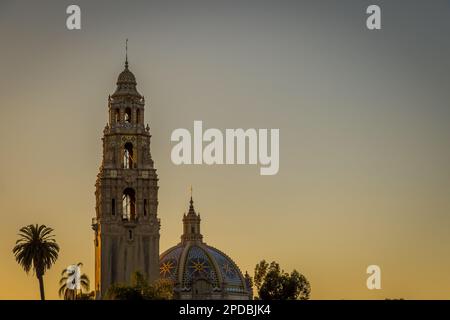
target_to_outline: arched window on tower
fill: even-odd
[[[120,113],[119,109],[115,109],[114,114],[114,119],[115,123],[119,123],[120,121]]]
[[[130,108],[126,108],[124,116],[124,119],[125,123],[131,123],[131,110]]]
[[[136,114],[136,123],[139,124],[140,124],[140,111],[141,110],[137,109]]]
[[[131,188],[126,188],[123,193],[122,206],[122,218],[125,220],[134,220],[136,217],[135,211],[136,207],[135,191]]]
[[[133,147],[132,143],[128,142],[127,142],[124,147],[124,156],[123,161],[125,170],[126,169],[132,169],[133,167]]]
[[[111,212],[114,217],[116,211],[115,206],[115,200],[116,199],[112,198],[111,205]]]

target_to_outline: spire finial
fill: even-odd
[[[125,68],[128,69],[128,37],[126,40],[126,57],[125,64]]]
[[[191,184],[190,191],[190,200],[189,213],[195,213],[195,211],[193,203],[193,189]]]

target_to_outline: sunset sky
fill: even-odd
[[[56,300],[61,269],[80,261],[94,284],[94,247],[91,220],[95,215],[94,185],[102,157],[101,136],[108,119],[106,98],[115,91],[117,76],[123,70],[125,38],[129,39],[130,68],[137,78],[139,92],[146,97],[145,121],[150,125],[152,137],[151,150],[159,178],[160,253],[179,242],[182,231],[182,215],[188,208],[189,188],[193,185],[195,206],[202,216],[202,231],[205,241],[231,256],[243,272],[252,273],[260,259],[277,260],[286,271],[297,269],[311,281],[312,299],[450,299],[450,2],[442,0],[420,1],[311,0],[307,1],[23,1],[1,0],[0,5],[0,287],[0,299],[39,299],[38,281],[32,274],[27,275],[15,261],[12,251],[20,227],[34,222],[52,227],[62,251],[57,262],[44,277],[47,298]],[[280,169],[276,176],[261,176],[256,165],[174,165],[170,160],[172,131],[180,127],[193,131],[193,120],[202,120],[204,128],[280,128]],[[366,30],[366,7],[373,3],[382,7],[382,31]],[[82,30],[69,32],[66,27],[66,7],[77,3],[82,9]],[[367,290],[366,269],[371,263],[381,266],[382,290]]]

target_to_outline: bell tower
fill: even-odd
[[[144,127],[144,112],[145,98],[137,91],[135,75],[129,70],[128,60],[126,56],[125,67],[118,77],[116,90],[108,99],[109,120],[103,131],[103,158],[95,185],[96,207],[96,216],[91,223],[95,234],[95,289],[97,298],[102,298],[113,283],[129,283],[133,272],[138,271],[148,277],[149,281],[157,280],[159,273],[159,237],[160,221],[157,216],[158,196],[158,180],[150,150],[150,129],[148,125]]]

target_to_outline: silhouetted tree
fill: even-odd
[[[151,284],[150,285],[142,273],[136,271],[132,276],[132,282],[131,286],[122,284],[113,284],[108,290],[105,298],[111,300],[169,300],[173,298],[173,284],[170,280],[164,279],[160,279]]]
[[[21,267],[25,270],[27,274],[33,269],[34,272],[39,282],[41,300],[45,300],[45,295],[43,279],[44,274],[54,264],[58,257],[59,251],[59,247],[52,234],[53,229],[45,226],[46,225],[30,225],[21,228],[18,234],[20,238],[16,242],[16,244],[12,250],[16,260]]]
[[[269,266],[269,265],[265,260],[261,260],[255,267],[255,272],[253,282],[256,287],[257,293],[260,290]]]
[[[296,270],[294,270],[289,274],[280,269],[279,264],[274,261],[269,265],[265,260],[263,260],[255,266],[255,270],[254,283],[258,293],[259,299],[266,300],[305,300],[309,299],[311,288],[309,283],[305,276],[301,274]]]
[[[82,297],[86,297],[83,295],[88,291],[89,291],[90,283],[88,276],[84,273],[80,275],[80,290],[74,289],[70,289],[67,284],[69,277],[74,275],[75,270],[69,269],[67,268],[62,271],[61,276],[59,283],[60,287],[58,293],[60,297],[64,297],[64,300],[77,300]],[[77,264],[77,267],[81,267],[82,263],[81,262]],[[86,291],[86,292],[83,292],[83,288]]]
[[[249,299],[252,300],[254,299],[253,294],[253,285],[254,287],[253,279],[248,273],[246,270],[244,277],[245,285],[248,290],[249,290]]]

